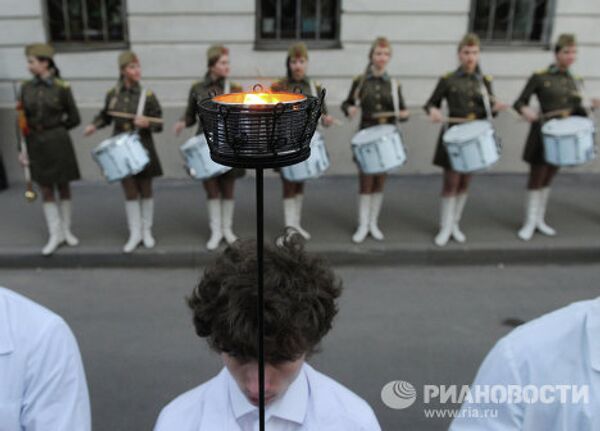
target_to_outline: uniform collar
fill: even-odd
[[[481,70],[479,66],[478,65],[473,73],[467,73],[461,65],[455,70],[454,74],[459,77],[464,77],[462,76],[470,77],[472,76],[477,77],[481,76]]]
[[[36,85],[42,85],[42,84],[47,86],[50,87],[53,85],[55,77],[51,75],[49,77],[45,78],[45,79],[38,76],[35,76],[33,80]]]
[[[9,318],[8,302],[4,293],[2,291],[5,289],[0,288],[0,355],[4,355],[12,353],[14,350],[14,343],[11,331],[11,326]]]
[[[303,424],[308,409],[309,387],[305,368],[304,364],[298,375],[283,395],[268,405],[265,414],[266,421],[271,417],[276,417],[299,424]],[[235,418],[239,419],[251,413],[258,414],[258,408],[250,403],[240,389],[232,375],[227,370],[229,397],[230,401]]]
[[[367,68],[366,77],[368,79],[376,79],[380,78],[386,81],[390,80],[390,78],[386,70],[381,76],[375,76],[373,72],[371,67]]]
[[[224,87],[225,78],[223,77],[213,80],[209,72],[207,72],[203,81],[206,86],[217,86]]]
[[[600,372],[600,297],[599,297],[592,301],[592,304],[587,313],[586,322],[586,335],[588,343],[588,347],[590,358],[590,363],[593,369]]]
[[[292,78],[287,78],[288,83],[291,84],[309,84],[310,80],[306,75],[305,75],[301,80],[297,81]]]
[[[139,93],[141,90],[141,86],[139,82],[134,83],[131,87],[127,88],[124,81],[121,81],[119,88],[120,92],[124,92]]]
[[[549,73],[554,74],[564,74],[569,75],[571,74],[569,69],[568,69],[565,71],[561,71],[559,67],[554,63],[552,63],[547,69]]]

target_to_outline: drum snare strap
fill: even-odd
[[[478,76],[483,100],[485,111],[486,109],[486,116],[488,120],[488,121],[492,122],[492,118],[493,118],[490,100],[489,93],[485,84],[484,81],[483,77],[480,75]]]
[[[391,78],[391,90],[395,117],[395,121],[396,123],[399,119],[399,107],[398,86],[398,82],[395,78]]]
[[[137,116],[142,116],[144,112],[146,102],[146,98],[147,94],[145,88],[142,87],[140,91],[141,91],[136,113]]]

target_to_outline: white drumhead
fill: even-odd
[[[354,145],[362,145],[370,143],[390,134],[396,133],[398,129],[395,125],[386,124],[384,125],[378,125],[363,129],[356,133],[352,139],[351,143]]]
[[[542,128],[542,132],[548,134],[556,136],[573,135],[583,132],[592,132],[594,129],[594,124],[592,120],[586,117],[574,116],[562,119],[554,119],[545,123]]]
[[[446,142],[457,143],[469,141],[478,137],[494,127],[492,125],[489,121],[481,120],[477,120],[462,124],[456,125],[449,128],[443,135],[443,141]]]
[[[205,145],[207,144],[205,135],[202,133],[200,134],[195,136],[189,139],[181,146],[181,150],[183,150],[191,148],[195,146],[200,146]]]

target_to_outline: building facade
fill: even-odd
[[[358,124],[346,121],[338,108],[348,91],[352,78],[364,70],[370,45],[375,36],[387,36],[393,43],[393,57],[388,71],[402,82],[406,102],[415,115],[404,127],[409,160],[399,173],[438,173],[431,163],[439,126],[430,124],[420,110],[440,76],[457,67],[456,44],[466,31],[475,30],[483,37],[482,66],[484,73],[493,75],[496,95],[504,101],[512,103],[532,72],[545,67],[553,60],[551,44],[561,32],[574,32],[579,39],[579,59],[573,70],[585,79],[585,96],[600,96],[600,34],[595,30],[600,14],[600,3],[596,0],[310,0],[229,0],[218,2],[206,0],[179,0],[168,2],[157,0],[1,0],[0,5],[0,27],[3,32],[0,44],[0,146],[10,178],[16,182],[23,176],[16,160],[13,82],[28,78],[23,48],[28,43],[46,41],[54,43],[58,50],[56,61],[64,78],[70,82],[82,114],[83,124],[87,124],[100,107],[107,90],[115,84],[118,73],[116,61],[119,50],[129,47],[138,53],[143,67],[144,85],[156,93],[163,106],[167,126],[156,140],[167,178],[186,178],[178,148],[194,131],[190,129],[176,139],[171,127],[182,112],[191,83],[202,77],[206,69],[205,51],[212,43],[225,43],[231,50],[232,78],[248,89],[257,82],[267,84],[285,73],[286,47],[294,37],[306,40],[310,48],[309,74],[327,88],[327,101],[333,114],[344,123],[324,132],[332,161],[331,175],[355,173],[349,142]],[[520,158],[528,126],[513,114],[502,112],[495,121],[503,143],[503,157],[491,172],[522,172],[527,168]],[[90,138],[82,138],[82,126],[72,132],[84,180],[102,181],[99,171],[90,156],[91,149],[110,133],[108,129]],[[600,162],[595,161],[577,170],[600,172]]]

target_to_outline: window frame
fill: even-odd
[[[122,41],[54,41],[51,34],[49,13],[48,6],[48,0],[40,0],[42,4],[43,19],[46,39],[54,47],[57,52],[82,52],[89,51],[112,50],[119,50],[130,48],[128,17],[128,9],[127,0],[121,0],[122,4],[122,10],[123,34],[124,36]],[[82,6],[82,11],[87,9]],[[83,3],[87,0],[79,0]]]
[[[287,50],[291,43],[303,41],[309,49],[341,49],[342,47],[340,36],[341,34],[341,22],[342,8],[341,6],[342,0],[335,0],[335,9],[334,18],[337,23],[333,39],[306,39],[302,38],[288,39],[278,39],[277,36],[273,39],[267,39],[261,38],[261,27],[262,13],[261,0],[255,0],[255,27],[254,50]],[[298,14],[300,6],[300,0],[297,3],[296,13]],[[300,25],[297,25],[296,34],[298,35],[300,31]],[[319,13],[320,8],[317,7],[317,18],[320,18]],[[283,0],[275,0],[279,3]],[[319,2],[323,0],[316,0]]]
[[[537,41],[532,40],[490,39],[480,36],[482,46],[489,48],[536,48],[551,49],[552,45],[552,36],[556,12],[557,0],[547,0],[546,11],[546,16],[544,20],[542,31],[541,40]],[[476,7],[478,0],[471,0],[470,5],[468,31],[475,32],[474,28]],[[511,0],[512,8],[517,0]],[[488,22],[488,35],[490,26]],[[497,0],[491,0],[495,2]]]

